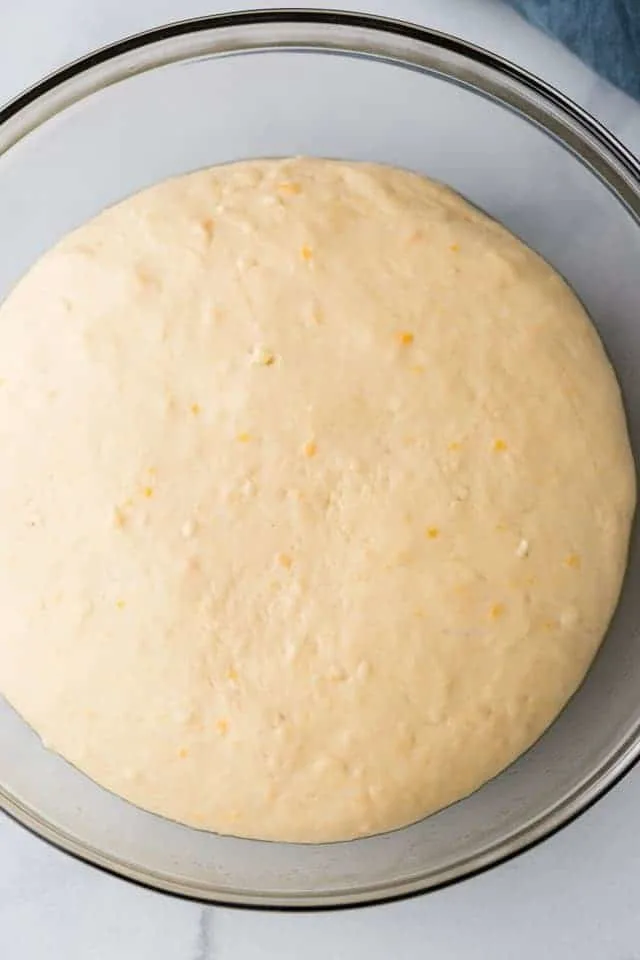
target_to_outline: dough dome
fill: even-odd
[[[634,470],[618,386],[599,340],[579,302],[559,276],[522,243],[446,188],[408,172],[366,164],[299,159],[233,164],[164,182],[100,214],[61,241],[33,267],[0,309],[0,691],[51,747],[105,787],[149,810],[204,829],[294,842],[344,839],[399,827],[461,798],[495,775],[539,737],[580,683],[604,635],[621,587],[635,497]]]

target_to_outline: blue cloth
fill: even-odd
[[[640,0],[506,0],[510,4],[530,21],[558,39],[568,48],[602,75],[634,97],[640,100]]]

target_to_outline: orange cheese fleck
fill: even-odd
[[[300,184],[290,181],[286,181],[278,184],[277,190],[283,193],[295,195],[300,194],[302,190]]]
[[[305,456],[310,458],[315,456],[317,452],[317,445],[314,441],[310,441],[305,444],[303,448],[303,452]]]

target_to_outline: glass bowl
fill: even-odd
[[[249,157],[307,154],[377,161],[412,168],[447,182],[505,224],[550,261],[570,282],[596,322],[623,385],[634,448],[640,443],[640,169],[634,158],[589,116],[559,94],[511,64],[460,40],[413,26],[372,17],[325,11],[260,11],[176,23],[123,41],[65,68],[16,99],[0,112],[0,299],[37,256],[65,232],[114,201],[160,179],[210,164]],[[141,811],[103,790],[44,747],[6,703],[0,703],[0,805],[11,816],[41,836],[78,857],[114,873],[164,891],[222,904],[311,908],[378,902],[431,889],[474,874],[531,846],[577,816],[628,771],[640,752],[640,559],[635,537],[622,601],[601,652],[580,691],[537,745],[504,773],[469,798],[406,829],[368,839],[325,845],[293,845],[243,840],[196,831]]]

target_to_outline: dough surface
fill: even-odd
[[[65,238],[30,270],[0,309],[0,691],[51,747],[112,791],[145,808],[201,828],[245,836],[297,841],[339,840],[399,827],[461,798],[495,775],[538,738],[580,683],[600,643],[619,595],[635,498],[635,474],[617,382],[595,331],[566,282],[520,241],[447,189],[408,172],[364,164],[295,159],[234,164],[164,182],[106,211]]]

